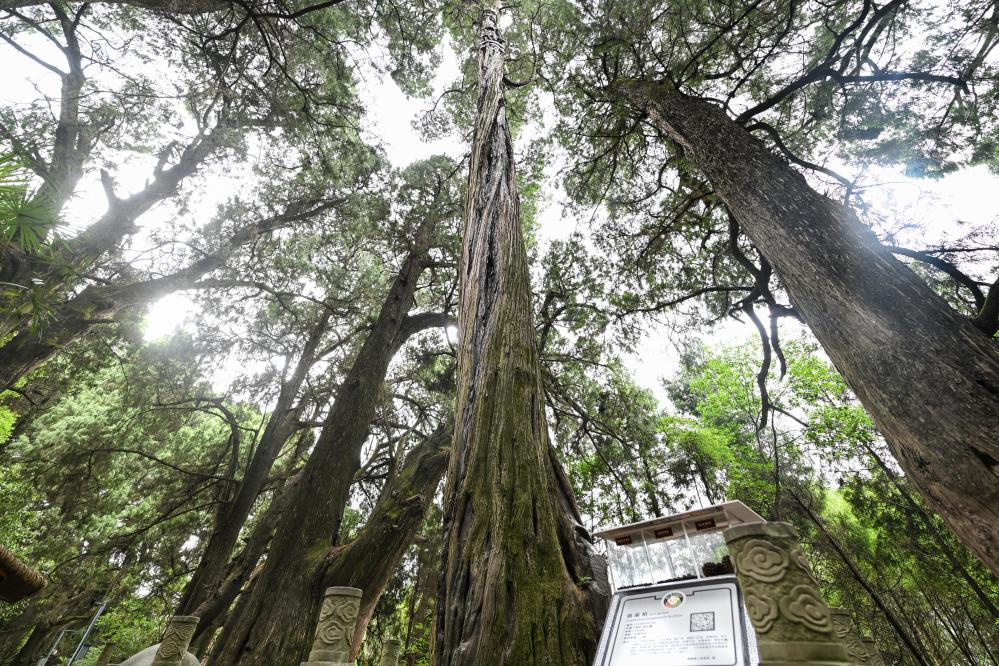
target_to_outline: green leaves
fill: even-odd
[[[0,154],[0,243],[16,243],[23,254],[36,254],[40,252],[48,232],[53,226],[50,212],[43,202],[30,195],[30,179],[23,166],[12,153]]]

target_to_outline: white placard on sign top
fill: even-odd
[[[746,631],[741,598],[734,577],[725,576],[621,591],[617,594],[602,637],[595,666],[744,666],[750,663],[747,653]]]

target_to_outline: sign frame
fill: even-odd
[[[734,612],[733,627],[736,633],[734,637],[736,645],[736,661],[734,665],[717,662],[718,666],[750,666],[758,662],[754,661],[755,634],[751,640],[749,632],[753,631],[747,620],[742,592],[734,574],[697,579],[692,579],[624,589],[617,591],[612,599],[600,638],[593,666],[610,666],[613,655],[612,651],[622,624],[625,602],[632,597],[645,597],[652,594],[680,591],[688,595],[700,589],[731,585],[735,595],[732,606]],[[688,663],[677,661],[677,665]],[[664,666],[670,666],[667,662],[663,662]]]

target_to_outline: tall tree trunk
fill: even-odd
[[[593,570],[596,564],[570,488],[550,446],[532,314],[531,290],[521,222],[512,142],[505,106],[502,44],[497,29],[497,11],[487,8],[482,14],[478,114],[471,155],[460,278],[458,385],[454,441],[445,496],[445,562],[437,611],[433,663],[442,666],[480,666],[582,665],[591,663],[606,599],[606,579]]]
[[[771,263],[817,338],[870,414],[916,488],[970,549],[994,572],[999,575],[999,345],[949,307],[947,303],[887,251],[849,209],[817,193],[795,172],[713,104],[686,97],[664,85],[642,82],[620,83],[616,91],[646,113],[653,124],[679,143],[710,182],[750,238]]]
[[[208,599],[218,595],[224,582],[227,566],[241,531],[279,453],[287,440],[293,433],[304,404],[298,400],[299,391],[309,371],[315,363],[317,349],[329,322],[329,313],[327,309],[311,332],[290,376],[284,379],[274,408],[234,497],[226,504],[218,517],[195,572],[185,588],[175,614],[190,615]]]
[[[403,467],[391,481],[387,482],[371,515],[354,540],[342,547],[333,549],[328,556],[322,587],[335,586],[347,586],[359,588],[363,593],[352,649],[352,657],[356,659],[367,627],[383,591],[415,537],[446,468],[452,431],[449,424],[439,428],[409,453]]]
[[[300,477],[300,472],[290,479],[276,492],[269,505],[250,533],[243,548],[229,564],[223,583],[197,607],[190,613],[200,618],[193,637],[190,650],[196,654],[200,654],[202,650],[210,641],[225,619],[224,614],[243,591],[261,559],[266,552],[277,526],[282,519],[288,519],[290,501],[293,494],[293,490]]]
[[[353,478],[359,468],[361,450],[378,403],[379,395],[392,357],[414,329],[407,314],[413,304],[419,277],[428,261],[433,221],[429,220],[419,227],[414,245],[392,285],[378,317],[347,374],[328,415],[314,449],[294,489],[289,508],[295,518],[283,520],[277,527],[267,558],[247,601],[227,620],[214,663],[277,666],[297,663],[305,659],[321,599],[325,558],[330,547],[334,547]]]
[[[915,660],[923,666],[929,666],[924,656],[925,651],[923,644],[917,644],[916,639],[907,631],[906,624],[900,620],[878,592],[874,588],[846,550],[828,529],[824,523],[812,509],[795,491],[788,489],[789,492],[806,514],[836,551],[855,579],[865,590],[893,628],[900,639],[909,650]]]

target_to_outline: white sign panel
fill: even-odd
[[[597,663],[601,666],[743,666],[748,663],[740,596],[734,579],[692,581],[685,585],[672,585],[622,591],[613,606],[602,639]]]

